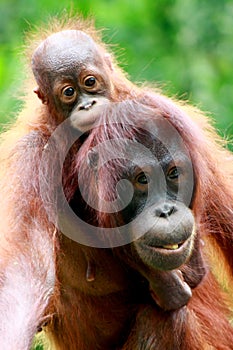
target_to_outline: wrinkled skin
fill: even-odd
[[[70,117],[71,123],[75,128],[84,131],[94,124],[97,116],[101,110],[101,106],[108,103],[114,95],[114,88],[110,80],[111,74],[111,66],[107,58],[93,40],[88,35],[81,31],[75,30],[68,30],[56,33],[50,36],[38,46],[33,55],[32,62],[32,67],[38,86],[34,91],[45,105],[46,103],[51,113],[59,117],[60,121]]]
[[[141,273],[148,281],[152,296],[158,305],[165,310],[174,310],[186,305],[192,295],[190,286],[196,287],[200,282],[205,274],[205,267],[199,249],[194,249],[196,234],[194,217],[189,206],[192,200],[193,180],[192,164],[178,136],[170,130],[169,141],[166,148],[158,139],[153,138],[144,131],[136,141],[146,146],[150,153],[137,151],[137,145],[133,143],[125,146],[125,151],[113,149],[114,154],[120,154],[125,159],[131,159],[131,162],[122,164],[122,171],[116,180],[116,193],[106,193],[106,197],[113,199],[114,195],[119,198],[120,204],[125,208],[117,213],[110,214],[112,220],[117,227],[119,223],[128,224],[122,234],[134,237],[141,237],[138,239],[134,239],[132,243],[116,250],[121,259],[130,263],[133,268]],[[88,153],[88,163],[96,173],[97,187],[105,188],[106,178],[101,185],[101,174],[98,174],[98,154],[94,150]],[[189,264],[190,287],[186,282],[185,273],[183,277],[181,270],[185,263]],[[106,166],[109,178],[114,177],[115,168],[114,159]],[[159,135],[167,125],[158,120],[156,125]],[[131,189],[134,197],[129,198]],[[100,171],[105,172],[101,167]],[[195,274],[198,265],[198,272]],[[108,192],[108,188],[103,191]]]

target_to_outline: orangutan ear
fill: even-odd
[[[37,87],[33,89],[33,91],[38,97],[42,102],[44,104],[48,104],[48,100],[47,99],[40,89],[41,88]]]

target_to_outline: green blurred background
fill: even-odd
[[[233,119],[232,115],[233,107],[232,91],[233,83],[233,0],[187,0],[92,0],[67,1],[63,0],[0,0],[0,124],[10,119],[20,107],[17,97],[23,73],[20,58],[25,31],[29,30],[31,25],[37,25],[49,18],[49,16],[61,14],[64,9],[79,13],[86,17],[90,14],[94,15],[97,27],[106,27],[104,39],[108,43],[117,44],[116,51],[121,62],[121,66],[128,72],[131,79],[136,82],[157,82],[166,94],[175,95],[184,99],[188,99],[205,111],[209,111],[222,135],[229,139],[233,138]]]

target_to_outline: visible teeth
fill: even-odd
[[[92,106],[92,104],[90,102],[88,105],[87,103],[84,107],[85,110],[89,110]]]
[[[171,244],[167,245],[164,245],[163,248],[173,250],[175,250],[179,248],[179,245],[177,244]]]

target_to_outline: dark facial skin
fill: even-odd
[[[117,181],[124,179],[129,182],[116,185],[118,197],[125,208],[116,214],[115,220],[118,225],[123,225],[128,223],[125,234],[136,236],[139,231],[144,233],[140,238],[135,240],[131,244],[116,249],[117,255],[142,274],[148,281],[151,294],[156,303],[165,310],[174,310],[186,305],[192,294],[191,289],[197,286],[205,274],[205,268],[200,251],[197,247],[197,233],[195,227],[194,217],[189,206],[192,198],[193,186],[193,175],[191,161],[180,144],[175,140],[170,139],[169,151],[156,139],[150,139],[145,134],[137,142],[145,144],[145,140],[149,140],[145,146],[151,150],[151,157],[146,154],[136,152],[131,145],[125,159],[131,158],[128,154],[134,154],[135,161],[123,165],[123,172]],[[133,189],[133,198],[129,203],[129,184]],[[97,158],[95,153],[92,158]]]
[[[194,218],[191,211],[185,203],[185,195],[188,190],[188,184],[192,185],[192,177],[190,165],[183,155],[176,152],[176,160],[166,153],[158,160],[148,160],[144,158],[142,160],[144,164],[139,167],[129,167],[127,173],[128,179],[134,187],[134,195],[132,200],[122,213],[125,221],[128,218],[135,218],[132,222],[131,227],[133,232],[143,229],[145,235],[134,243],[136,250],[147,266],[155,267],[161,270],[172,270],[182,265],[189,256],[192,248],[194,232]],[[143,211],[145,220],[137,220],[137,215]],[[137,163],[142,162],[137,159]],[[122,191],[122,198],[124,194]]]
[[[137,164],[141,164],[141,167],[129,166],[123,177],[130,181],[134,189],[134,195],[132,200],[128,206],[122,211],[123,221],[133,220],[130,226],[134,234],[143,227],[145,234],[140,238],[132,243],[130,250],[134,252],[132,256],[132,265],[140,271],[146,278],[149,282],[152,297],[155,299],[156,303],[164,309],[169,310],[176,309],[186,304],[190,298],[192,294],[190,287],[185,281],[181,272],[180,267],[187,262],[192,252],[194,243],[195,231],[194,218],[191,211],[184,202],[185,200],[185,191],[192,178],[191,168],[188,160],[182,152],[176,152],[176,158],[172,158],[170,154],[158,142],[155,143],[153,151],[158,160],[148,159],[144,156],[137,155]],[[136,216],[143,211],[144,220],[137,220]],[[122,199],[127,192],[123,190],[120,195]]]
[[[50,36],[38,46],[33,55],[32,60],[32,67],[38,86],[34,91],[42,101],[43,103],[48,105],[49,111],[61,120],[71,117],[71,123],[74,127],[84,131],[94,122],[100,106],[109,102],[110,97],[113,92],[111,83],[109,77],[111,73],[111,69],[105,56],[95,42],[86,34],[81,31],[73,30],[61,31]]]

